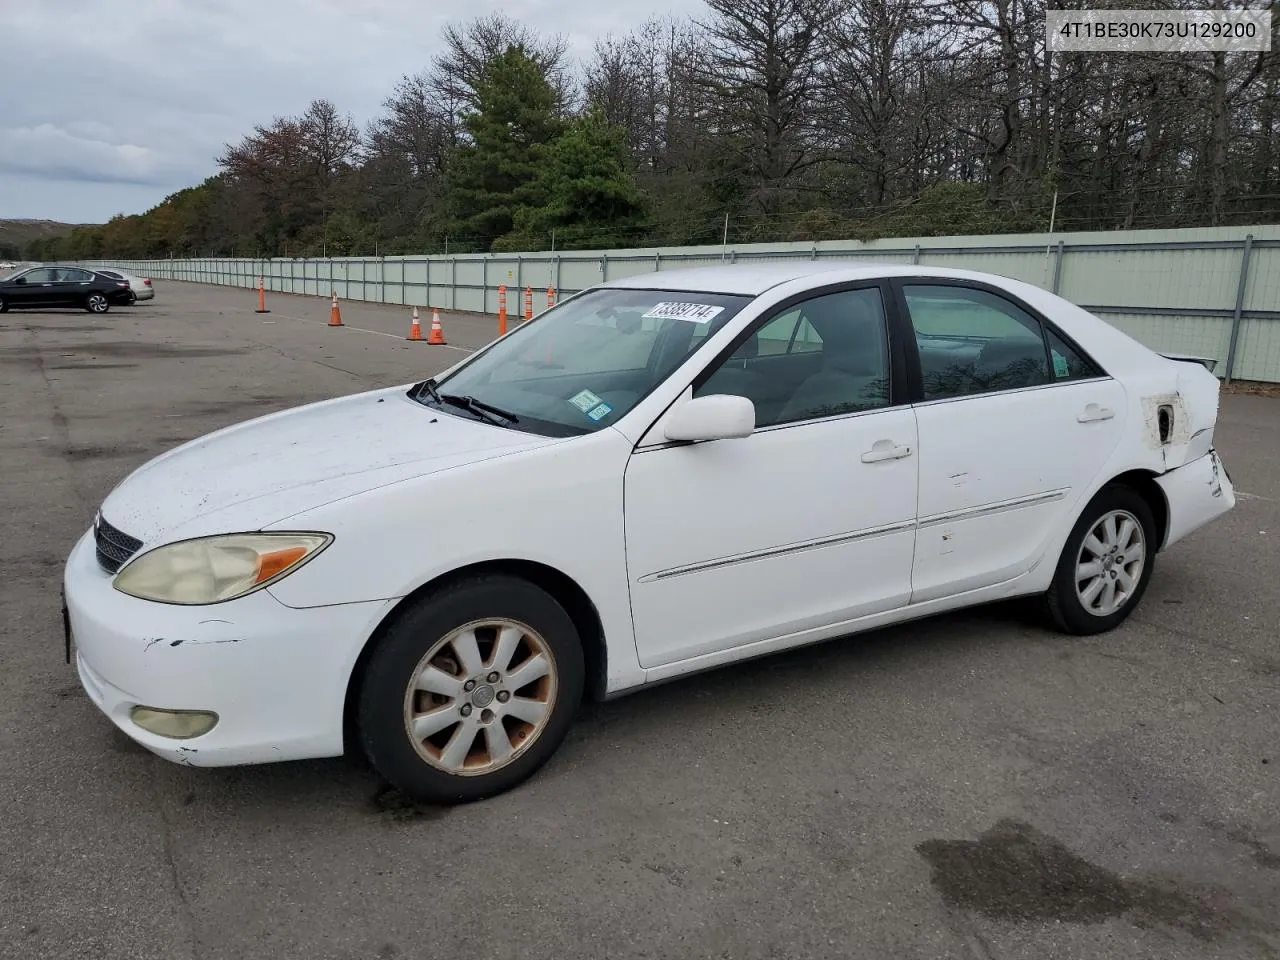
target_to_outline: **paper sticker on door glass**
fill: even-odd
[[[601,403],[588,412],[587,416],[594,421],[599,421],[606,416],[612,411],[612,407],[606,403]]]
[[[713,319],[725,309],[721,306],[694,303],[674,302],[661,302],[642,315],[646,318],[684,320],[696,323],[704,323]]]
[[[584,389],[569,400],[569,402],[580,409],[584,414],[602,402],[601,398],[588,390]]]

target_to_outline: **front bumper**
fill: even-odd
[[[1167,535],[1162,546],[1168,547],[1231,510],[1236,502],[1234,487],[1215,449],[1211,449],[1204,456],[1155,478],[1165,496],[1169,514]]]
[[[132,598],[113,589],[111,576],[98,567],[91,530],[77,543],[68,560],[64,578],[65,602],[79,678],[90,699],[129,737],[166,760],[197,766],[222,766],[339,755],[343,750],[343,710],[348,679],[361,647],[392,604],[386,600],[303,609],[287,608],[263,589],[235,601],[197,607],[163,604]],[[129,717],[136,705],[165,709],[213,711],[220,719],[208,734],[185,740],[170,739],[141,729]]]

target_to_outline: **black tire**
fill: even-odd
[[[453,583],[421,599],[386,630],[369,660],[359,693],[358,717],[359,737],[365,754],[377,772],[410,799],[422,803],[455,804],[483,799],[510,790],[534,774],[553,754],[566,735],[582,699],[585,667],[581,641],[571,618],[554,598],[525,580],[505,575],[485,575]],[[409,734],[406,702],[419,667],[433,647],[456,630],[473,622],[500,619],[524,624],[538,635],[553,661],[555,692],[546,718],[530,740],[515,747],[512,759],[488,773],[453,774],[425,759]],[[468,698],[482,696],[484,683],[472,693],[446,699],[473,716],[476,708]],[[493,704],[494,687],[514,705],[516,690],[504,691],[498,682],[478,705]],[[474,740],[488,756],[487,730]],[[480,652],[487,662],[496,659],[496,645]],[[462,727],[451,728],[435,736],[462,736]],[[437,750],[443,760],[443,746],[427,744]],[[466,679],[458,665],[458,680]]]
[[[137,297],[134,292],[130,291],[128,297],[126,301],[126,305],[131,306],[137,303]]]
[[[1092,635],[1112,630],[1128,618],[1140,604],[1154,570],[1159,535],[1152,512],[1145,499],[1131,487],[1120,484],[1111,484],[1100,490],[1085,508],[1066,541],[1056,569],[1053,581],[1044,598],[1049,618],[1059,630],[1072,635]],[[1144,554],[1141,570],[1136,578],[1136,585],[1116,610],[1103,614],[1091,611],[1080,596],[1076,574],[1085,540],[1103,518],[1116,511],[1122,511],[1137,520],[1141,530]],[[1113,576],[1108,568],[1107,575]]]
[[[94,292],[88,295],[85,301],[85,309],[89,312],[96,314],[106,314],[110,308],[110,303],[104,294]]]
[[[4,313],[8,311],[9,308],[7,302],[1,295],[0,298],[0,313]]]

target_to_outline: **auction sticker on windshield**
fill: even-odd
[[[596,395],[589,390],[584,389],[570,399],[569,402],[580,409],[584,414],[593,408],[602,403],[602,398]]]
[[[644,318],[684,320],[696,323],[703,323],[712,320],[724,310],[723,306],[693,303],[671,302],[660,302],[641,316]]]

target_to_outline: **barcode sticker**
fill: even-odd
[[[671,302],[660,302],[643,314],[644,318],[683,320],[696,323],[705,323],[713,319],[725,309],[721,306],[693,303]]]

